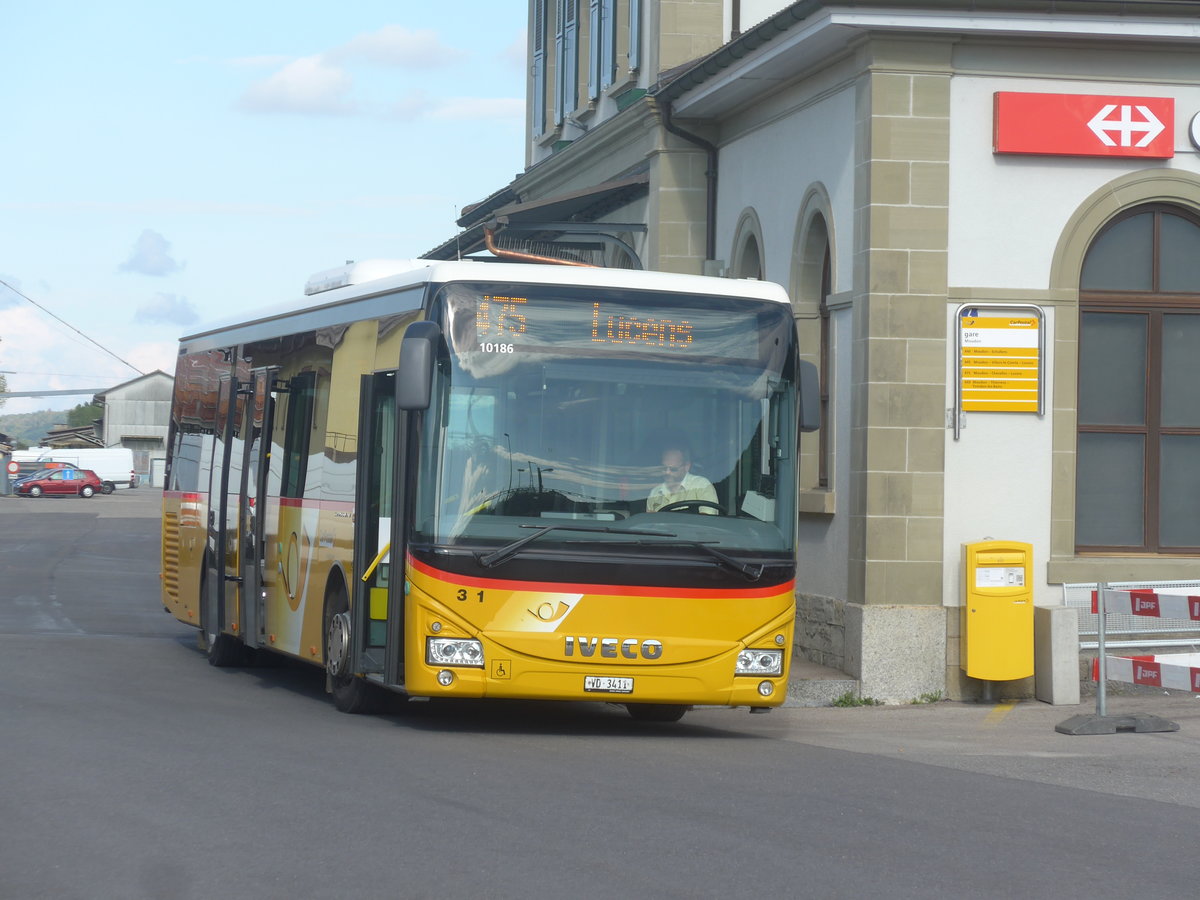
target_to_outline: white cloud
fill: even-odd
[[[525,106],[524,100],[512,98],[461,98],[435,99],[420,91],[413,91],[400,98],[389,109],[390,117],[407,121],[425,118],[430,119],[475,121],[481,119],[523,121]]]
[[[169,324],[184,326],[192,324],[198,320],[199,316],[194,306],[184,297],[180,297],[174,294],[159,292],[149,301],[139,306],[135,313],[135,321],[146,323]]]
[[[439,103],[432,113],[432,117],[442,119],[468,120],[483,119],[504,119],[523,120],[525,107],[524,100],[512,98],[452,98]]]
[[[3,415],[49,409],[65,409],[90,400],[90,393],[118,383],[126,378],[117,374],[118,368],[129,372],[79,336],[72,334],[27,303],[6,312],[0,328],[0,369],[15,373],[6,375],[8,391],[23,391],[84,389],[84,394],[39,398],[9,398],[2,409]]]
[[[394,118],[409,121],[421,118],[432,112],[436,107],[435,103],[424,91],[411,91],[392,104],[389,110],[389,115]]]
[[[244,66],[283,65],[278,71],[250,85],[237,104],[244,111],[258,113],[291,113],[315,115],[345,115],[359,112],[358,106],[350,97],[354,80],[346,68],[359,63],[410,70],[425,71],[450,66],[465,60],[469,54],[444,44],[433,29],[413,30],[397,25],[389,25],[372,32],[363,33],[328,51],[293,60],[285,64],[276,57],[260,56],[231,60],[230,64]],[[391,113],[396,117],[410,119],[423,114],[424,107],[414,104],[417,94],[412,100],[401,102]]]
[[[504,48],[499,57],[507,66],[523,71],[528,64],[527,31],[522,31],[511,43]]]
[[[272,55],[260,55],[228,59],[224,61],[226,65],[236,68],[266,68],[282,66],[291,61],[292,57],[276,54]]]
[[[155,276],[164,276],[184,268],[170,254],[171,244],[160,233],[146,228],[139,237],[128,259],[119,266],[120,271],[126,271]]]
[[[89,401],[92,393],[104,390],[138,377],[133,368],[146,373],[159,369],[173,375],[178,343],[174,340],[149,340],[123,346],[116,344],[123,337],[95,333],[88,335],[111,349],[116,358],[81,336],[49,318],[28,303],[5,313],[0,325],[0,369],[15,372],[6,376],[9,391],[83,390],[80,394],[48,397],[10,398],[0,410],[0,415],[30,412],[49,409],[67,409]],[[118,329],[122,335],[130,335],[130,328]]]
[[[374,32],[361,34],[328,53],[329,58],[340,60],[355,60],[412,69],[428,69],[451,65],[465,58],[465,53],[442,43],[434,30],[411,30],[398,25],[388,25]]]
[[[170,375],[175,376],[175,364],[178,354],[179,345],[176,341],[144,342],[135,346],[124,354],[124,358],[131,364],[143,372],[148,373],[156,370],[160,370]],[[129,372],[122,379],[126,380],[136,377],[135,373]]]
[[[353,81],[350,75],[341,67],[329,63],[323,55],[298,58],[266,78],[251,85],[239,101],[239,107],[247,111],[261,113],[289,113],[331,115],[346,115],[356,111],[355,104],[348,99]]]
[[[0,273],[0,280],[6,283],[11,289],[0,286],[0,310],[7,308],[16,306],[24,302],[15,291],[21,291],[21,282],[17,278]]]
[[[59,201],[42,201],[0,202],[0,211],[26,212],[97,213],[125,213],[146,216],[201,215],[266,216],[281,216],[292,217],[312,214],[312,209],[275,204],[208,200],[99,201],[72,199]]]

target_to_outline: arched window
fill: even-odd
[[[1174,206],[1152,205],[1135,208],[1114,218],[1094,240],[1085,257],[1080,280],[1080,310],[1075,531],[1077,551],[1200,554],[1200,217]]]
[[[821,288],[819,307],[820,330],[819,369],[820,424],[819,439],[819,467],[818,486],[823,489],[830,488],[830,418],[829,414],[831,347],[831,323],[828,299],[832,291],[832,272],[829,245],[826,239],[822,261]]]
[[[814,200],[812,206],[806,205],[801,214],[796,255],[798,264],[792,285],[802,354],[817,365],[819,374],[820,426],[814,441],[802,440],[802,485],[804,489],[832,490],[834,477],[832,454],[833,442],[830,403],[831,396],[833,324],[829,303],[832,292],[832,262],[830,236],[825,213],[821,209],[824,205]],[[810,457],[810,447],[815,466],[805,464],[805,459]]]
[[[762,265],[758,242],[754,234],[748,234],[740,249],[735,267],[734,277],[761,280],[762,276]]]

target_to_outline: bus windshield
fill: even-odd
[[[795,479],[795,352],[792,313],[787,305],[743,298],[539,285],[450,284],[443,287],[434,309],[448,344],[422,431],[414,536],[422,543],[493,551],[491,559],[503,559],[515,541],[528,551],[568,547],[574,552],[613,552],[613,542],[638,543],[640,553],[678,546],[775,557],[792,553]]]

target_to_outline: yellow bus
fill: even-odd
[[[673,722],[694,704],[767,709],[784,702],[793,635],[798,437],[818,424],[816,369],[798,358],[793,317],[784,289],[770,283],[621,270],[501,262],[419,260],[354,264],[313,276],[301,301],[185,336],[180,345],[168,442],[162,548],[164,606],[194,627],[212,665],[248,665],[260,653],[277,652],[323,666],[335,706],[346,712],[367,711],[386,689],[413,698],[505,698],[600,701],[624,704],[635,718]]]

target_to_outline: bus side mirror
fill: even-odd
[[[810,432],[818,430],[821,424],[820,391],[818,368],[811,362],[806,360],[798,360],[799,432]]]
[[[399,409],[408,411],[425,410],[430,406],[433,374],[437,359],[439,346],[442,336],[439,326],[434,322],[422,320],[412,323],[406,331],[401,343],[399,365],[397,374],[396,403]]]

